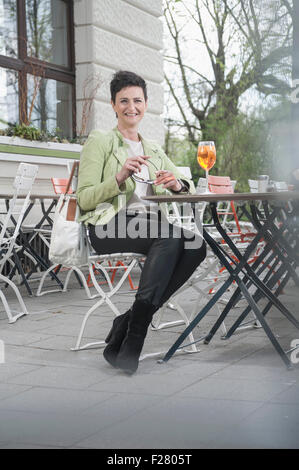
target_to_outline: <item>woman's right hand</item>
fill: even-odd
[[[144,164],[148,166],[147,159],[151,158],[149,156],[133,156],[135,157],[131,157],[127,158],[125,162],[120,171],[116,174],[116,179],[119,187],[128,177],[129,177],[134,173],[141,171],[141,165]]]

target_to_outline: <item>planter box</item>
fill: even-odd
[[[44,195],[53,193],[53,189],[50,178],[55,177],[65,178],[68,177],[68,169],[67,165],[73,161],[79,159],[82,146],[77,144],[64,144],[49,142],[42,142],[30,141],[14,137],[0,136],[0,193],[9,193],[13,191],[12,184],[19,163],[22,162],[36,164],[40,167],[31,193]]]
[[[39,166],[37,177],[32,190],[32,194],[47,195],[54,194],[51,177],[67,178],[69,174],[68,169],[68,164],[75,160],[79,159],[82,146],[77,144],[64,144],[49,142],[42,142],[30,141],[16,137],[0,136],[0,193],[9,194],[13,194],[13,189],[12,185],[14,180],[17,168],[20,162],[31,163]],[[34,225],[40,220],[41,214],[41,208],[37,205],[32,210],[25,222],[30,225]],[[3,204],[3,200],[0,203],[2,210]]]

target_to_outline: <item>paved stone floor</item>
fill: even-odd
[[[84,313],[96,301],[87,299],[84,291],[73,281],[68,292],[47,294],[41,297],[28,297],[23,289],[24,299],[30,314],[21,318],[14,324],[9,324],[1,303],[0,318],[0,338],[5,353],[0,368],[0,448],[136,449],[299,448],[299,368],[288,371],[262,329],[252,329],[237,333],[228,341],[221,340],[219,331],[209,345],[199,344],[200,352],[194,354],[178,353],[167,363],[158,363],[156,358],[147,358],[142,361],[136,374],[130,377],[110,367],[103,359],[101,348],[72,352]],[[291,341],[299,337],[299,332],[273,307],[266,318],[284,348],[289,350]],[[102,306],[89,319],[85,337],[87,341],[103,339],[109,329],[113,315],[107,306]],[[166,351],[184,328],[180,326],[149,332],[143,352]],[[298,306],[299,300],[298,290],[291,281],[280,298],[299,320]],[[217,315],[216,307],[195,330],[195,338],[208,332]],[[135,294],[126,292],[118,294],[114,300],[121,313],[132,303]],[[196,293],[190,289],[180,297],[180,304],[188,311],[196,299]],[[177,312],[167,309],[166,318],[177,318]],[[230,316],[229,324],[241,309],[235,309]],[[12,294],[7,293],[12,306],[14,302]]]

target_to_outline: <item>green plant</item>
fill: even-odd
[[[68,139],[63,136],[62,132],[59,128],[55,128],[52,132],[47,131],[43,131],[31,125],[28,126],[24,124],[11,124],[5,129],[0,129],[0,136],[14,136],[29,140],[45,142],[68,143],[76,143],[82,145],[86,142],[86,137],[82,136],[78,136],[72,139]]]
[[[33,126],[22,124],[17,124],[10,126],[7,130],[7,131],[6,135],[11,136],[15,136],[26,139],[31,140],[41,140],[41,131],[37,128]]]

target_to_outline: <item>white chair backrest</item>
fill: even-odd
[[[192,229],[193,225],[193,214],[191,209],[186,207],[186,205],[181,206],[177,203],[172,203],[168,204],[164,204],[163,207],[166,213],[168,219],[170,223],[173,223],[183,228]],[[192,180],[192,176],[191,171],[189,167],[182,167],[178,166],[177,168],[183,175]]]
[[[78,175],[79,167],[77,167],[73,176],[72,182],[71,185],[73,192],[75,193],[77,189],[78,183]],[[67,162],[68,175],[70,176],[71,174],[72,169],[73,165],[76,161],[77,160],[69,160],[71,161]]]
[[[67,163],[67,167],[68,175],[72,174],[71,173],[72,168],[74,161],[75,160],[69,160]]]
[[[249,189],[250,187],[250,192],[254,193],[258,192],[258,182],[257,180],[249,179],[248,178]]]
[[[24,163],[20,163],[18,167],[16,175],[13,183],[13,187],[18,193],[21,191],[31,191],[33,183],[38,172],[38,166],[36,165],[28,164]]]
[[[202,230],[202,227],[195,227],[194,220],[193,212],[188,203],[181,206],[175,203],[172,203],[172,217],[170,217],[170,221],[174,222],[180,226],[189,230]],[[196,214],[197,220],[201,225],[203,222],[203,218],[207,202],[201,202],[196,205]],[[196,188],[196,193],[204,192],[206,189],[206,178],[200,178]],[[190,167],[177,167],[187,178],[193,179],[192,178]],[[199,183],[200,185],[200,191],[199,188]]]
[[[190,167],[182,167],[180,166],[176,168],[185,176],[190,179],[192,179],[192,175],[191,172]]]
[[[206,178],[204,178],[200,177],[197,184],[196,189],[196,193],[199,194],[205,192],[207,188],[207,183]]]
[[[0,233],[0,246],[3,250],[3,253],[0,259],[0,274],[5,263],[10,256],[20,229],[25,212],[29,204],[30,195],[33,184],[38,171],[38,166],[24,163],[20,163],[16,175],[13,185],[15,190],[13,196],[10,200],[8,210],[2,222]],[[23,192],[26,191],[26,196],[22,196],[22,198],[18,198],[20,192]],[[12,222],[11,216],[15,221],[15,226]]]
[[[279,192],[280,191],[287,191],[288,189],[288,184],[286,182],[282,181],[273,181],[275,190]]]

